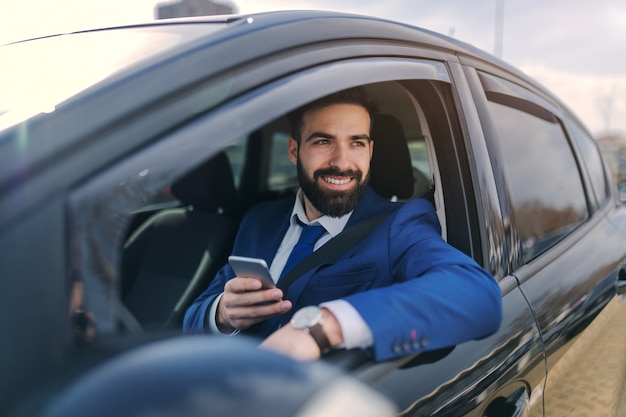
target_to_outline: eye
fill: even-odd
[[[320,139],[319,139],[314,142],[315,145],[326,145],[330,143],[331,142],[327,139],[324,138]]]

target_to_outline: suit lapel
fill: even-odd
[[[289,218],[293,205],[291,201],[285,201],[285,203],[276,208],[271,215],[258,220],[259,224],[259,237],[257,250],[260,257],[264,259],[270,265],[289,226]]]
[[[399,203],[392,203],[380,196],[370,188],[369,186],[360,203],[354,211],[347,224],[346,228],[362,221],[379,215],[389,211],[397,207]]]
[[[359,205],[354,211],[345,227],[347,228],[362,221],[379,215],[399,207],[398,203],[392,203],[377,194],[369,187]],[[318,265],[295,280],[289,288],[287,296],[292,302],[294,306],[296,305],[304,289],[321,265]],[[287,314],[283,321],[289,320],[291,314]],[[339,259],[343,258],[344,254]]]

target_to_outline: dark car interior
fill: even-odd
[[[201,292],[205,290],[218,269],[225,263],[233,243],[240,218],[250,206],[261,201],[294,196],[298,188],[296,170],[287,157],[286,152],[289,128],[286,118],[280,118],[251,133],[236,144],[217,154],[176,181],[169,186],[170,201],[165,204],[153,205],[135,214],[124,248],[122,264],[122,302],[138,323],[121,324],[126,327],[138,326],[143,329],[180,328],[186,309]],[[401,100],[379,95],[390,88],[372,88],[372,93],[382,104],[374,121],[371,135],[375,145],[371,168],[370,184],[376,192],[392,201],[401,201],[420,196],[428,199],[434,204],[434,183],[423,126],[411,127],[420,117],[404,120],[394,114],[394,107],[405,103]],[[396,85],[391,94],[408,96],[408,91]],[[410,129],[415,133],[406,135]]]

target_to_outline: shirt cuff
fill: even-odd
[[[217,309],[220,300],[223,295],[223,292],[215,298],[211,304],[207,319],[209,325],[209,329],[211,333],[221,334],[226,335],[236,335],[240,333],[240,329],[235,329],[232,333],[222,333],[219,329],[217,325],[216,317],[217,313]]]
[[[344,342],[341,347],[346,349],[359,348],[367,348],[373,345],[373,335],[369,327],[355,308],[351,304],[344,300],[334,300],[320,304],[320,307],[326,308],[335,316],[338,321],[342,331]]]

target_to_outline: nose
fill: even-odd
[[[331,166],[344,170],[350,168],[349,151],[349,146],[345,144],[341,143],[337,143],[333,148],[332,154],[329,162]]]

